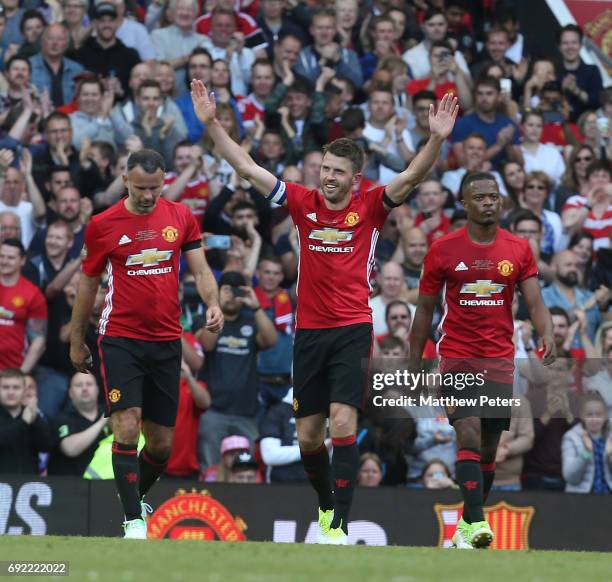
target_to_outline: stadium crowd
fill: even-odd
[[[520,296],[515,298],[516,392],[522,404],[499,448],[495,488],[510,490],[525,488],[603,493],[612,492],[612,87],[604,87],[598,68],[581,61],[582,30],[573,24],[560,29],[555,54],[529,54],[511,1],[441,0],[151,0],[50,0],[0,1],[0,473],[109,477],[111,435],[103,410],[103,384],[96,355],[97,323],[109,282],[99,292],[87,339],[94,356],[93,374],[73,373],[69,357],[70,316],[79,278],[84,231],[91,216],[119,201],[124,192],[122,177],[129,153],[145,147],[159,151],[167,163],[164,197],[187,204],[200,223],[208,259],[218,278],[225,326],[213,351],[206,351],[199,340],[204,311],[186,268],[181,272],[184,338],[179,415],[167,476],[214,481],[287,483],[305,481],[292,412],[291,365],[299,242],[286,209],[274,207],[242,181],[217,151],[192,109],[188,80],[199,79],[216,94],[218,119],[234,140],[279,178],[318,188],[323,145],[343,135],[360,142],[368,156],[356,193],[387,182],[406,167],[427,139],[429,109],[449,90],[460,98],[461,115],[434,171],[388,219],[378,242],[372,299],[376,370],[402,367],[424,258],[431,241],[466,224],[460,200],[461,179],[470,171],[492,171],[504,196],[503,227],[529,241],[538,265],[545,301],[552,313],[558,361],[549,371],[539,365],[537,342]],[[359,484],[454,488],[455,437],[442,409],[394,411],[392,415],[367,404],[357,434],[361,453]],[[438,332],[434,326],[424,356],[433,359]],[[254,318],[259,305],[267,317]]]

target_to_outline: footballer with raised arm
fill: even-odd
[[[320,173],[321,191],[282,181],[260,166],[237,144],[229,137],[215,117],[216,107],[214,95],[209,93],[200,81],[195,80],[190,84],[194,110],[220,153],[244,179],[269,200],[288,209],[297,230],[300,253],[297,293],[298,297],[293,363],[294,407],[299,444],[305,470],[319,500],[319,543],[343,545],[347,543],[349,513],[359,465],[359,453],[356,441],[357,415],[363,404],[367,370],[363,363],[369,361],[372,345],[372,318],[368,300],[371,289],[369,283],[378,236],[390,210],[404,203],[410,191],[426,177],[437,160],[441,146],[452,130],[458,111],[457,99],[449,95],[444,95],[436,113],[432,105],[429,115],[431,137],[409,166],[389,184],[356,194],[352,190],[360,179],[365,152],[351,139],[340,138],[325,146]],[[324,441],[328,415],[333,448],[331,467]]]

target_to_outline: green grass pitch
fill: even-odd
[[[407,547],[373,547],[359,546],[343,547],[253,542],[240,543],[157,540],[146,541],[105,538],[3,536],[0,542],[0,560],[70,561],[69,576],[52,578],[56,580],[74,580],[80,582],[172,582],[176,581],[237,582],[348,582],[479,581],[493,582],[554,581],[612,581],[612,554],[601,553],[537,551],[463,551],[446,549]]]

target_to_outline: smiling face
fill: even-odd
[[[592,257],[593,249],[593,240],[585,235],[584,237],[580,239],[578,243],[577,243],[569,249],[574,252],[577,258],[578,264],[583,266],[588,264]]]
[[[7,277],[11,277],[18,273],[25,263],[25,257],[22,257],[18,248],[7,244],[2,244],[0,247],[0,275]]]
[[[267,293],[273,293],[278,290],[284,276],[283,275],[282,266],[274,261],[262,260],[259,265],[258,272],[259,285],[262,290]]]
[[[526,182],[524,195],[525,201],[528,207],[540,210],[542,208],[548,194],[547,185],[541,180],[531,176]]]
[[[486,43],[486,47],[491,57],[496,63],[504,60],[505,54],[510,45],[509,39],[506,31],[501,30],[499,31],[491,32]]]
[[[571,30],[563,32],[560,38],[559,49],[564,60],[570,62],[574,62],[578,59],[581,46],[580,37],[578,33]]]
[[[28,65],[27,61],[20,59],[15,59],[11,64],[7,72],[7,79],[12,88],[22,88],[28,85],[30,81],[30,68]]]
[[[51,259],[63,259],[72,245],[73,239],[72,231],[66,226],[60,224],[58,225],[51,224],[48,228],[45,240],[45,248],[47,256]]]
[[[496,180],[483,179],[472,182],[465,189],[464,194],[463,205],[468,216],[468,220],[480,226],[490,226],[498,223],[502,208],[502,200]]]
[[[352,192],[355,181],[361,174],[354,174],[351,161],[347,158],[343,157],[339,157],[327,152],[324,156],[322,161],[320,173],[321,189],[326,200],[331,203],[336,204],[342,201]]]
[[[370,112],[371,120],[377,123],[385,123],[392,117],[395,111],[395,108],[392,94],[386,91],[373,91],[368,101],[368,107]]]
[[[102,92],[98,83],[93,81],[92,83],[84,83],[82,84],[78,94],[77,101],[80,110],[90,116],[96,116],[100,112],[102,101]]]
[[[592,400],[585,403],[582,408],[582,421],[586,430],[591,434],[596,435],[600,434],[607,420],[607,410],[602,402]]]

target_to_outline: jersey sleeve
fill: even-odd
[[[295,224],[299,221],[300,215],[300,210],[303,204],[304,198],[310,190],[307,188],[301,185],[289,182],[280,182],[280,188],[284,187],[286,198],[287,208]]]
[[[92,221],[86,227],[84,238],[84,244],[82,252],[83,261],[82,266],[82,270],[84,274],[91,277],[95,277],[101,275],[105,268],[108,260],[108,255],[99,234],[96,222]]]
[[[527,279],[538,275],[538,270],[536,262],[533,253],[529,244],[527,240],[523,241],[523,250],[521,254],[522,258],[521,271],[517,279],[518,283]]]
[[[434,243],[430,248],[424,260],[422,275],[420,280],[419,289],[419,293],[426,295],[438,295],[444,285],[445,279],[445,272],[441,260],[442,253],[440,247]]]
[[[385,186],[380,186],[370,190],[366,193],[369,209],[369,213],[374,224],[379,228],[381,228],[388,216],[388,212],[384,206],[383,199],[385,192]]]
[[[181,249],[182,251],[186,251],[201,247],[202,243],[200,229],[194,215],[188,207],[184,204],[185,232]]]

